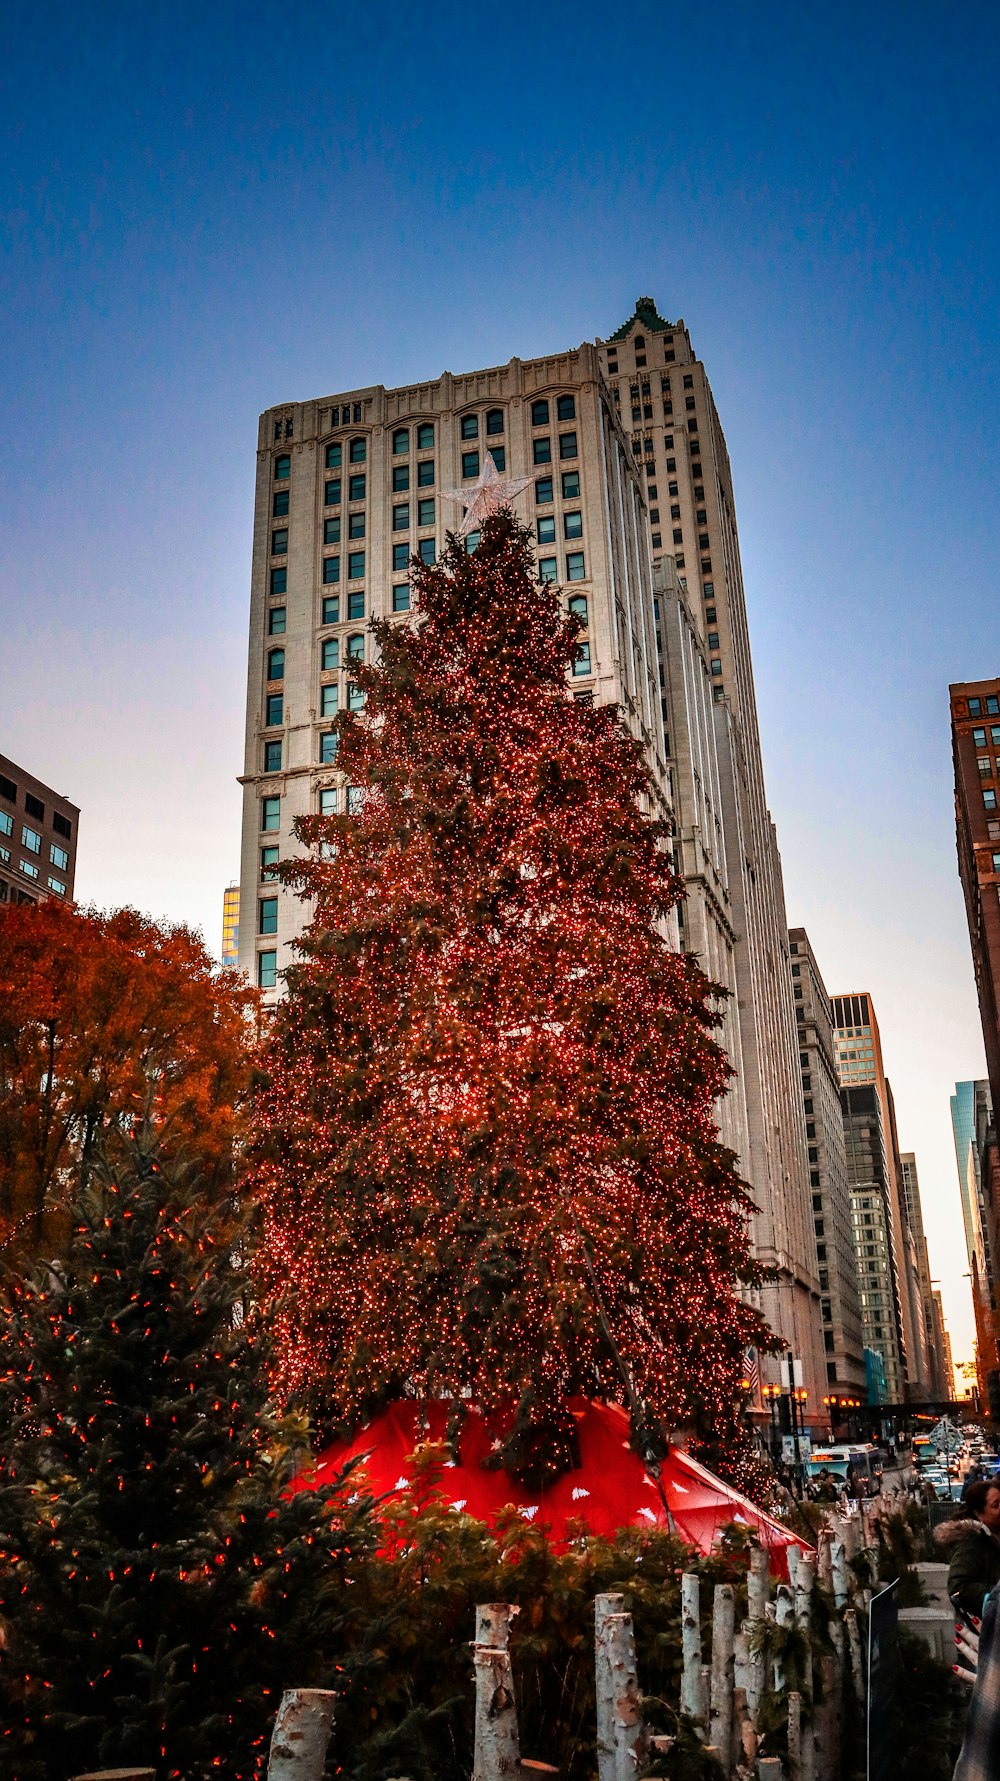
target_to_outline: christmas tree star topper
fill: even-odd
[[[532,477],[507,479],[501,477],[491,455],[487,453],[484,465],[477,480],[466,488],[442,490],[442,497],[460,504],[467,509],[457,532],[458,537],[466,537],[471,531],[480,529],[485,519],[510,502],[532,482]]]

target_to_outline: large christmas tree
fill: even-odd
[[[204,1185],[138,1152],[111,1168],[93,1156],[66,1259],[29,1276],[8,1277],[0,1304],[0,1775],[39,1781],[124,1763],[154,1767],[161,1781],[210,1774],[239,1781],[261,1774],[280,1691],[336,1674],[357,1591],[349,1586],[366,1547],[367,1506],[343,1488],[286,1495],[295,1444],[267,1412],[267,1348],[259,1321],[239,1314],[247,1285],[233,1220],[198,1207]]]
[[[615,711],[574,700],[567,685],[580,634],[555,588],[537,583],[528,535],[505,509],[487,520],[474,553],[453,539],[439,566],[413,565],[416,624],[373,623],[377,665],[350,664],[366,708],[340,717],[338,763],[349,783],[343,813],[301,824],[310,852],[284,869],[313,912],[270,1042],[258,1108],[256,1174],[267,1214],[261,1278],[275,1304],[286,1386],[310,1393],[328,1425],[355,1422],[394,1396],[433,1394],[475,1401],[496,1420],[498,1461],[524,1474],[556,1472],[572,1460],[571,1393],[626,1401],[646,1431],[728,1424],[735,1414],[744,1353],[762,1330],[739,1288],[755,1279],[747,1232],[748,1201],[712,1118],[729,1069],[712,1035],[716,992],[692,961],[669,947],[665,920],[679,893],[638,751]]]

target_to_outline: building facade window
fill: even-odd
[[[394,612],[404,612],[410,610],[410,590],[408,582],[394,585],[392,591],[392,608]]]
[[[276,935],[278,930],[278,897],[261,897],[258,902],[259,918],[258,929],[259,935]]]
[[[405,492],[409,490],[410,484],[410,475],[409,464],[394,466],[392,474],[392,487],[394,493]]]
[[[553,480],[551,476],[537,479],[535,484],[536,492],[536,505],[542,505],[552,504],[554,497]]]
[[[532,402],[531,415],[531,424],[533,428],[549,424],[549,404],[547,400],[540,399]]]
[[[462,480],[474,479],[479,475],[480,461],[478,451],[462,452]]]
[[[333,595],[323,597],[322,608],[322,623],[329,626],[340,622],[340,595]]]
[[[571,581],[577,581],[585,579],[585,561],[583,552],[573,552],[566,555],[566,580]]]
[[[276,987],[277,977],[277,954],[275,950],[265,950],[258,953],[257,962],[257,984],[260,989],[271,989]]]
[[[364,437],[355,437],[350,441],[349,452],[349,460],[351,464],[365,463],[367,455],[367,445]]]
[[[322,718],[328,718],[337,715],[339,708],[339,690],[336,683],[326,683],[321,688],[321,703],[320,714]]]
[[[339,668],[339,639],[335,637],[323,640],[321,648],[321,667],[323,671],[330,671]]]
[[[347,601],[347,619],[363,619],[365,615],[365,593],[363,588],[349,591]]]
[[[419,461],[417,468],[417,486],[421,488],[432,487],[435,481],[435,461],[431,459]]]
[[[353,580],[363,579],[365,574],[365,551],[357,551],[349,554],[348,563],[348,579]]]
[[[290,454],[281,454],[274,459],[274,480],[279,481],[288,480],[290,476],[291,458]]]
[[[337,750],[338,738],[336,731],[327,731],[320,734],[319,759],[321,765],[331,765],[335,762]]]
[[[266,676],[269,683],[283,679],[285,668],[285,653],[283,648],[276,648],[268,651]]]
[[[409,454],[409,430],[404,428],[394,430],[392,437],[392,451],[395,456]]]
[[[485,419],[486,434],[490,437],[504,433],[504,415],[502,410],[494,409],[487,412]]]
[[[339,583],[340,577],[340,555],[328,557],[323,560],[323,585],[333,585]]]
[[[435,562],[435,539],[420,539],[418,547],[418,552],[421,562],[425,564],[430,565]]]
[[[325,506],[335,506],[341,504],[342,494],[342,483],[340,478],[325,482],[324,500]]]
[[[265,832],[276,831],[280,829],[280,812],[281,800],[279,795],[265,796],[261,801],[261,830]]]
[[[561,460],[574,459],[578,456],[577,436],[574,431],[559,435],[559,452]]]
[[[554,583],[558,580],[557,569],[557,561],[555,557],[539,558],[538,565],[539,580],[543,583]]]
[[[265,708],[265,723],[267,727],[274,727],[283,724],[283,695],[279,693],[266,695]]]
[[[342,445],[338,442],[328,444],[325,454],[325,466],[328,470],[342,467]]]
[[[564,538],[569,539],[581,538],[583,534],[582,513],[578,511],[564,513]]]
[[[268,616],[268,635],[277,635],[284,634],[286,627],[286,609],[283,605],[270,609]]]
[[[590,645],[586,642],[577,643],[573,667],[573,676],[582,676],[591,674],[591,664]]]
[[[460,425],[460,435],[463,440],[477,438],[479,431],[478,415],[474,414],[468,414],[462,417]]]
[[[434,497],[420,499],[418,503],[418,527],[424,528],[435,525],[435,504]]]
[[[287,567],[271,568],[270,575],[270,595],[275,596],[281,596],[287,592]]]
[[[432,423],[423,423],[417,429],[417,450],[431,449],[434,444],[434,428]]]
[[[394,531],[408,530],[410,523],[410,514],[409,503],[394,505],[392,512],[392,525]]]
[[[265,773],[280,771],[282,763],[282,741],[279,739],[264,741],[264,764],[263,769]]]

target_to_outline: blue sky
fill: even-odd
[[[688,326],[711,377],[733,460],[768,788],[783,854],[790,920],[808,926],[832,991],[866,987],[874,994],[905,1147],[917,1150],[933,1252],[959,1348],[971,1333],[947,1097],[954,1078],[982,1072],[982,1048],[954,854],[946,685],[997,671],[997,8],[982,4],[752,5],[634,10],[588,3],[479,12],[456,6],[175,5],[35,5],[0,24],[6,512],[0,551],[6,647],[0,660],[0,748],[83,806],[78,894],[192,921],[218,947],[222,887],[236,872],[256,415],[274,402],[380,381],[391,384],[544,352],[614,331],[643,292]]]

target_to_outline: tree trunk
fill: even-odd
[[[768,1553],[755,1544],[751,1549],[748,1579],[748,1621],[745,1626],[750,1642],[747,1682],[747,1705],[753,1725],[757,1729],[760,1702],[766,1685],[764,1653],[760,1646],[761,1627],[766,1617],[770,1591],[770,1581]]]
[[[473,1647],[476,1697],[473,1781],[504,1781],[508,1777],[518,1777],[520,1770],[519,1736],[508,1642],[511,1619],[519,1610],[505,1602],[476,1605],[476,1636]]]
[[[284,1692],[273,1729],[268,1764],[268,1781],[322,1781],[334,1717],[335,1695],[332,1691],[313,1689],[292,1689]]]
[[[802,1756],[802,1734],[801,1715],[802,1701],[799,1693],[793,1690],[788,1697],[787,1744],[791,1781],[803,1781]]]
[[[864,1708],[866,1697],[866,1681],[862,1648],[856,1613],[855,1609],[847,1609],[843,1617],[847,1633],[851,1672],[856,1698],[861,1707]]]
[[[710,1742],[722,1752],[723,1764],[728,1774],[732,1747],[734,1671],[734,1622],[735,1612],[733,1585],[721,1584],[715,1587],[713,1605]]]
[[[703,1693],[701,1676],[702,1666],[702,1650],[700,1616],[700,1577],[693,1573],[684,1573],[681,1580],[682,1667],[680,1703],[682,1712],[704,1726],[706,1718],[706,1705]]]
[[[598,1781],[633,1781],[637,1772],[645,1763],[648,1752],[637,1674],[632,1615],[622,1611],[623,1596],[619,1594],[601,1594],[595,1599],[595,1639],[597,1718]]]

